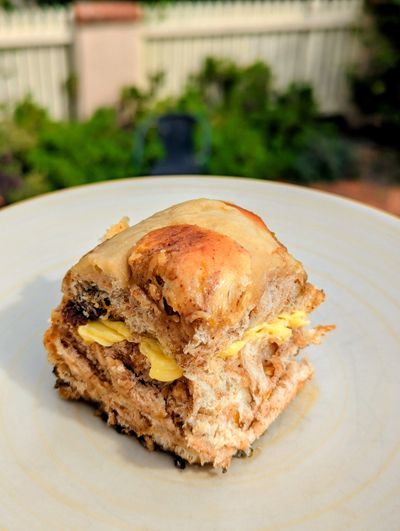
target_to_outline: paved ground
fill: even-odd
[[[400,185],[392,185],[376,184],[366,181],[347,181],[343,180],[332,183],[323,184],[319,183],[312,186],[315,188],[340,195],[357,200],[370,205],[387,211],[400,217]]]

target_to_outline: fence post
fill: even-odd
[[[140,41],[138,22],[141,16],[141,10],[136,2],[78,2],[74,7],[75,28],[74,43],[75,68],[77,79],[77,109],[79,118],[89,117],[98,107],[115,103],[123,86],[137,84],[140,80],[140,59],[139,55]]]
[[[315,28],[310,28],[307,32],[306,50],[305,59],[305,79],[310,80],[312,76],[312,72],[317,44]],[[309,19],[313,17],[318,10],[320,4],[319,0],[308,0],[308,2],[304,4],[304,10],[305,8],[304,16]]]

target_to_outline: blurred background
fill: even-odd
[[[279,0],[195,1],[87,2],[0,0],[0,206],[46,192],[98,181],[153,174],[200,174],[231,175],[296,183],[343,194],[400,215],[400,0]]]

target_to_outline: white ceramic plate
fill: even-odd
[[[400,265],[400,221],[381,212],[333,196],[297,187],[242,179],[224,179],[191,177],[126,180],[79,188],[52,194],[0,211],[0,525],[12,530],[79,529],[162,529],[175,530],[320,529],[395,530],[400,524],[400,335],[399,287]],[[316,368],[315,378],[255,446],[253,458],[237,460],[225,476],[201,468],[175,469],[169,456],[145,451],[135,439],[119,435],[98,419],[87,405],[61,401],[53,388],[54,381],[41,340],[51,310],[60,300],[60,280],[69,266],[94,245],[108,226],[128,214],[133,223],[171,204],[195,197],[222,198],[259,213],[294,255],[302,260],[313,282],[327,291],[327,302],[314,314],[313,323],[337,323],[337,328],[321,346],[307,351]]]

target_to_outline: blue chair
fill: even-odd
[[[165,152],[165,156],[151,167],[147,173],[153,175],[208,174],[208,165],[211,149],[211,132],[207,121],[199,117],[185,113],[169,113],[159,117],[148,120],[139,127],[134,136],[134,147],[133,158],[135,167],[142,171],[143,158],[146,138],[150,129],[155,127]],[[195,138],[196,128],[200,134],[200,146],[196,153]]]

